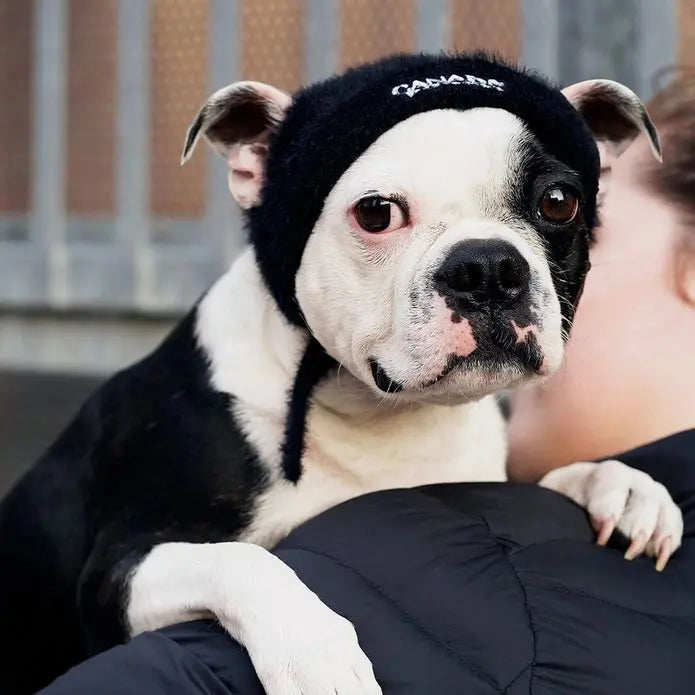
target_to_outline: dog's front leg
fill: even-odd
[[[605,546],[615,529],[632,542],[624,557],[630,560],[643,553],[657,559],[656,567],[659,571],[664,568],[670,557],[681,544],[683,532],[683,520],[681,510],[672,499],[666,488],[645,473],[615,460],[610,460],[599,463],[579,462],[555,469],[541,479],[540,485],[564,494],[586,509],[598,534],[598,543]]]
[[[247,649],[260,680],[269,695],[320,695],[335,694],[375,695],[382,692],[374,677],[372,666],[360,647],[352,624],[328,608],[283,562],[259,546],[237,542],[203,543],[165,543],[154,548],[131,573],[128,585],[126,616],[131,635],[203,616],[214,616],[229,633]]]

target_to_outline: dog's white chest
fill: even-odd
[[[474,404],[455,407],[431,407],[410,411],[375,424],[363,423],[358,427],[347,425],[343,419],[319,408],[312,414],[302,477],[296,485],[278,479],[258,499],[251,524],[239,539],[271,547],[298,525],[331,507],[354,497],[378,490],[451,482],[504,481],[506,449],[503,420],[493,400],[489,398]]]
[[[297,485],[286,482],[280,474],[280,454],[284,432],[286,399],[306,340],[302,332],[287,325],[263,286],[252,252],[242,255],[231,271],[216,284],[200,305],[197,333],[200,343],[210,360],[213,387],[236,398],[233,416],[269,471],[272,483],[253,503],[252,521],[238,539],[271,547],[302,522],[350,498],[377,490],[448,482],[497,481],[505,479],[506,443],[503,418],[491,397],[461,406],[417,405],[394,412],[390,403],[379,404],[366,386],[343,372],[320,387],[320,397],[310,413],[302,477]]]

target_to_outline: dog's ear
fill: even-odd
[[[563,94],[581,114],[595,138],[598,146],[601,159],[601,173],[599,195],[603,196],[609,181],[611,168],[616,159],[624,152],[639,133],[643,133],[647,139],[654,157],[660,162],[662,161],[661,147],[658,133],[642,101],[626,85],[610,80],[596,79],[576,83],[562,90]]]
[[[180,162],[185,163],[191,155],[201,135],[205,138],[216,151],[226,158],[229,167],[228,182],[231,193],[242,208],[249,208],[259,201],[270,137],[278,128],[291,101],[291,97],[277,88],[259,82],[241,81],[230,85],[214,93],[201,108],[188,130]]]

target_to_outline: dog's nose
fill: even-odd
[[[435,275],[435,283],[439,292],[446,297],[455,301],[457,307],[463,310],[478,310],[490,307],[506,308],[515,304],[528,289],[530,280],[530,270],[528,262],[514,246],[506,241],[494,239],[474,239],[461,242],[454,246]]]

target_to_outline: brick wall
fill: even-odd
[[[178,166],[186,129],[208,92],[208,3],[204,0],[150,0],[150,87],[151,91],[150,114],[151,143],[150,162],[150,210],[155,215],[174,217],[199,217],[204,209],[205,161],[203,157],[195,157],[184,167]]]
[[[680,62],[691,67],[695,67],[695,0],[679,0],[679,20],[678,24],[680,31],[680,36],[678,58]]]
[[[151,0],[151,130],[150,201],[153,214],[174,217],[198,217],[204,209],[204,158],[196,157],[185,169],[177,166],[183,134],[195,109],[208,91],[207,73],[209,20],[208,0]],[[114,212],[116,29],[116,0],[69,0],[67,167],[65,198],[68,212],[79,215],[110,215]],[[25,212],[30,206],[31,129],[32,125],[32,30],[33,0],[0,0],[0,153],[0,212]],[[290,91],[301,85],[304,36],[304,0],[243,0],[241,16],[243,31],[241,61],[243,76],[273,83]],[[416,42],[416,0],[339,0],[339,66],[344,67],[396,51],[413,50]],[[520,0],[450,0],[450,47],[459,49],[490,48],[514,60],[521,55]],[[679,0],[679,60],[695,65],[695,0]]]
[[[482,48],[494,51],[511,60],[519,60],[521,53],[521,33],[519,29],[521,21],[521,8],[519,0],[484,0],[453,0],[451,4],[452,8],[452,46],[459,50],[471,50]]]
[[[184,132],[195,110],[208,92],[209,3],[205,0],[149,0],[151,13],[150,60],[152,98],[150,117],[150,209],[156,216],[188,218],[201,216],[205,203],[205,166],[203,157],[195,157],[187,167],[179,168],[178,161]],[[67,163],[65,201],[70,214],[91,216],[110,215],[114,212],[115,140],[116,0],[69,0]],[[33,0],[0,0],[0,153],[0,212],[21,212],[29,209],[31,197],[30,182],[32,114],[32,30]],[[302,82],[305,3],[301,0],[243,0],[241,6],[242,43],[240,51],[243,76],[273,83],[291,92]],[[396,51],[411,51],[416,45],[417,8],[415,0],[339,0],[339,66],[344,67]],[[450,0],[450,47],[459,49],[490,48],[514,60],[521,55],[521,0]],[[679,0],[679,60],[695,65],[695,0]]]
[[[177,166],[183,136],[196,107],[203,101],[208,89],[208,60],[209,6],[207,0],[150,0],[150,59],[152,99],[150,117],[150,209],[155,215],[167,217],[197,217],[203,213],[205,184],[204,157],[195,157],[184,169]],[[69,0],[67,163],[65,199],[68,213],[94,217],[114,214],[115,148],[116,0]],[[30,207],[32,28],[33,0],[0,0],[0,91],[3,103],[0,115],[0,212],[25,211]],[[243,27],[242,70],[245,77],[271,82],[290,91],[300,86],[302,78],[305,3],[301,0],[244,0],[240,19]],[[409,51],[415,47],[416,9],[414,0],[340,0],[339,65],[344,67],[397,51]],[[451,0],[451,45],[457,48],[493,47],[513,58],[519,54],[518,0]]]
[[[29,173],[30,169],[31,105],[32,94],[30,82],[33,49],[31,27],[33,0],[0,0],[0,154],[0,212],[22,212],[27,210],[30,204]]]
[[[69,8],[68,80],[67,84],[68,96],[66,200],[68,210],[73,214],[104,216],[112,215],[114,211],[115,90],[116,60],[116,0],[70,0]]]

